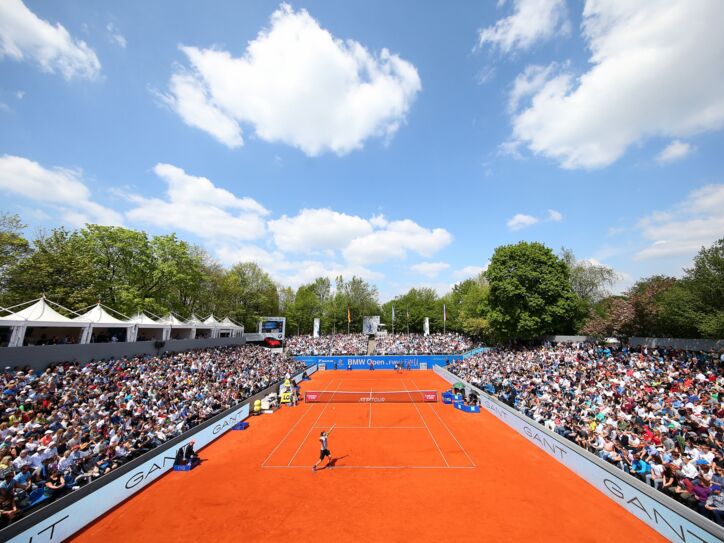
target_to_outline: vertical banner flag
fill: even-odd
[[[446,304],[443,304],[443,320],[446,321],[447,319],[446,308]]]
[[[429,336],[430,335],[429,324],[429,317],[425,317],[424,324],[424,334],[425,336]]]
[[[395,309],[393,304],[392,309],[392,320],[394,323],[395,317]]]
[[[350,308],[348,305],[348,314],[347,316],[348,324],[351,323],[351,315]]]
[[[320,318],[315,318],[314,320],[313,333],[313,337],[316,338],[320,337]]]

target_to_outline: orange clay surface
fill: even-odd
[[[211,542],[268,541],[281,542],[412,541],[416,542],[477,539],[500,542],[594,542],[665,541],[657,533],[488,413],[468,414],[443,404],[356,404],[327,403],[283,407],[274,414],[250,418],[247,431],[231,431],[201,451],[202,465],[190,472],[170,472],[72,538],[77,542],[116,542],[207,541]],[[320,371],[302,385],[302,390],[375,391],[428,389],[447,390],[448,384],[431,371],[352,371]],[[329,443],[335,467],[314,472],[310,469],[319,456],[319,432],[335,424]]]

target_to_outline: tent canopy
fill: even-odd
[[[210,329],[214,328],[214,324],[208,324],[200,319],[193,313],[187,322],[187,324],[192,326],[198,329]]]
[[[167,325],[171,325],[173,327],[179,327],[188,328],[194,326],[190,324],[185,322],[184,322],[177,318],[174,314],[171,313],[158,321]]]
[[[169,326],[167,324],[154,320],[142,312],[140,312],[130,318],[128,322],[138,325],[139,328],[166,328]]]
[[[220,322],[221,326],[229,328],[240,329],[241,327],[232,321],[227,317]]]
[[[215,327],[220,325],[220,322],[215,318],[213,314],[211,314],[208,318],[203,321],[204,323],[211,326],[215,326]]]
[[[61,314],[52,307],[43,297],[23,309],[8,315],[0,317],[0,323],[15,326],[23,325],[41,327],[87,327],[91,322],[88,318],[81,316],[71,319]]]
[[[95,326],[103,326],[111,328],[132,328],[136,323],[129,321],[123,321],[116,318],[106,311],[99,302],[97,305],[73,320],[77,321],[81,320],[90,321]]]

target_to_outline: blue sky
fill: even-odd
[[[722,150],[724,117],[724,38],[719,30],[724,4],[717,0],[695,2],[516,0],[497,2],[292,2],[42,2],[5,0],[0,7],[0,210],[21,215],[31,236],[37,228],[96,222],[177,235],[201,246],[226,265],[254,259],[282,284],[296,286],[319,275],[361,275],[379,286],[383,301],[414,286],[431,286],[443,293],[453,284],[483,269],[496,246],[526,240],[572,249],[579,259],[594,259],[620,273],[619,291],[639,278],[657,273],[680,275],[700,247],[724,235],[724,189]]]

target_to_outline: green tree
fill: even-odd
[[[724,337],[724,238],[718,240],[708,248],[702,248],[694,259],[692,268],[685,270],[684,278],[661,297],[661,320],[669,335],[681,337],[694,337],[717,338]]]
[[[490,339],[492,331],[488,317],[490,287],[483,271],[477,277],[468,279],[455,285],[449,297],[448,307],[452,308],[452,319],[448,326],[449,329],[459,331],[474,337],[482,339]]]
[[[235,265],[224,275],[220,289],[218,301],[214,311],[220,316],[227,316],[244,325],[246,330],[257,330],[259,318],[263,316],[279,316],[279,294],[275,282],[254,262],[243,262]]]
[[[618,276],[612,268],[586,260],[578,261],[571,250],[563,248],[561,252],[561,257],[569,269],[570,284],[573,292],[590,306],[595,304],[610,295],[610,288],[618,281]]]
[[[350,332],[361,332],[363,316],[378,315],[380,311],[377,288],[360,277],[354,276],[347,282],[342,276],[338,276],[335,281],[335,291],[331,301],[325,305],[325,323],[332,323],[332,328],[338,333],[346,332],[348,327],[348,313],[352,319],[349,325]]]
[[[392,328],[392,307],[395,306],[395,333],[405,333],[409,327],[410,333],[423,333],[425,317],[433,318],[437,312],[439,298],[434,289],[425,287],[411,289],[406,293],[382,305],[381,317],[390,332]]]
[[[6,286],[7,276],[9,269],[16,265],[31,253],[30,243],[23,237],[22,232],[25,227],[19,216],[2,213],[0,213],[0,301],[4,297]]]
[[[486,273],[490,285],[489,302],[489,321],[492,332],[502,339],[532,339],[546,334],[565,333],[572,329],[572,317],[576,309],[576,298],[571,288],[568,266],[547,247],[539,243],[521,242],[515,245],[509,245],[496,248]]]
[[[12,266],[7,273],[7,287],[6,296],[8,305],[28,301],[44,294],[51,300],[72,309],[89,305],[97,301],[97,294],[92,287],[94,273],[92,263],[85,249],[85,244],[80,236],[63,228],[56,228],[47,233],[41,231],[33,242],[32,253]]]

